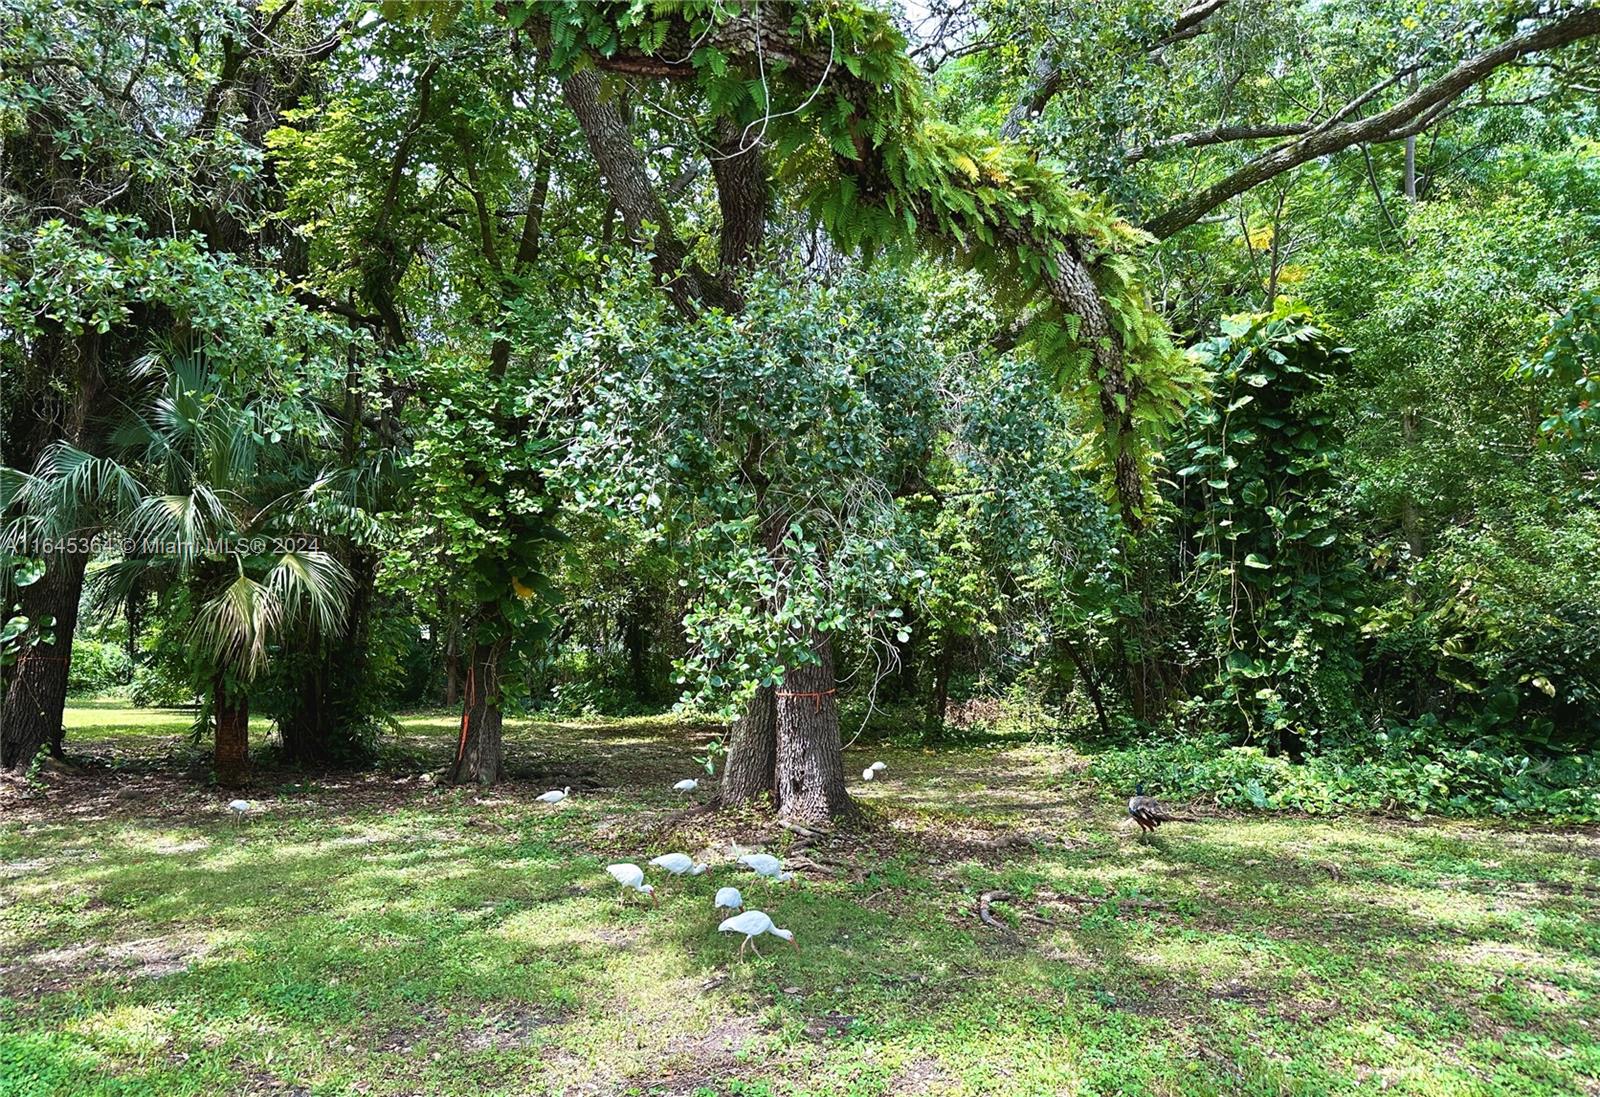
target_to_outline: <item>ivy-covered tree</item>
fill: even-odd
[[[1190,463],[1178,472],[1184,486],[1180,501],[1195,537],[1186,569],[1204,605],[1207,645],[1216,662],[1208,693],[1246,738],[1301,757],[1318,734],[1350,730],[1358,665],[1349,637],[1360,624],[1355,611],[1361,578],[1333,498],[1336,480],[1331,466],[1339,443],[1333,412],[1317,401],[1350,354],[1303,312],[1282,308],[1272,315],[1229,318],[1221,336],[1196,348],[1215,371],[1213,404],[1196,413],[1196,432],[1187,447]]]

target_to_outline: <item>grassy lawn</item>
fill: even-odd
[[[81,774],[52,778],[48,796],[7,803],[0,821],[0,1097],[107,1094],[1332,1094],[1600,1094],[1600,833],[1590,830],[1207,814],[1143,844],[1120,825],[1127,790],[1092,788],[1070,751],[1017,739],[952,750],[855,749],[847,763],[888,762],[882,781],[853,784],[867,819],[815,844],[798,887],[767,886],[732,863],[741,848],[784,852],[793,836],[754,816],[692,812],[669,784],[689,774],[706,734],[661,721],[515,725],[508,750],[522,774],[486,796],[441,788],[421,775],[446,760],[456,725],[449,714],[406,719],[380,771],[361,774],[261,774],[258,815],[236,825],[222,807],[230,797],[188,777],[180,755],[189,716],[100,706],[75,706],[68,741],[96,761]],[[710,896],[728,882],[798,935],[798,953],[767,937],[760,958],[736,961],[737,941],[716,932]],[[603,866],[677,849],[715,862],[700,878],[657,880],[661,906],[620,905]],[[552,809],[532,796],[563,784],[575,795]]]

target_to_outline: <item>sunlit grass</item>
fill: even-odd
[[[33,806],[0,824],[0,1096],[305,1092],[312,1094],[1311,1094],[1348,1093],[1566,1095],[1600,1091],[1600,837],[1588,831],[1256,816],[1169,827],[1144,844],[1120,828],[1120,791],[1061,785],[1067,756],[1041,743],[936,752],[863,746],[851,753],[851,768],[881,756],[890,770],[859,793],[870,823],[819,847],[835,870],[789,889],[754,880],[729,864],[728,843],[771,837],[728,815],[691,817],[662,833],[686,803],[669,785],[691,771],[706,734],[664,721],[514,723],[511,755],[527,776],[484,796],[418,779],[447,760],[455,718],[442,712],[408,718],[375,774],[262,775],[258,815],[236,825],[219,807],[226,796],[174,771],[141,776],[140,798]],[[183,735],[189,716],[74,706],[70,736],[94,758],[115,758],[134,739]],[[761,958],[736,963],[737,942],[716,933],[711,894],[730,881],[799,936],[798,953],[769,940]],[[681,848],[717,863],[704,877],[658,881],[661,905],[620,904],[603,865]],[[580,791],[553,810],[531,798],[556,782]],[[984,893],[1007,930],[982,925],[977,910]]]

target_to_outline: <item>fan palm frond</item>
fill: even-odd
[[[128,557],[108,562],[93,569],[86,578],[84,595],[88,614],[101,619],[111,616],[133,598],[143,581],[171,570],[170,562],[166,558],[154,556],[150,557]]]
[[[268,644],[279,632],[284,620],[284,607],[273,588],[240,573],[217,594],[202,604],[195,620],[193,643],[204,651],[215,665],[231,668],[243,680],[252,680],[267,663]]]
[[[36,476],[23,470],[0,464],[0,513],[25,512],[30,510],[30,501],[43,489]]]
[[[332,635],[342,631],[353,582],[348,572],[336,558],[323,551],[307,550],[282,553],[268,573],[266,582],[285,609],[286,623],[291,624],[303,618],[307,618],[320,634]]]
[[[235,524],[222,500],[207,484],[193,484],[188,494],[155,495],[145,498],[132,513],[129,522],[129,537],[148,546],[148,551],[171,555],[180,566],[186,568],[205,555],[210,547],[233,531]]]
[[[73,515],[99,503],[122,511],[136,507],[145,494],[143,486],[128,467],[110,458],[93,455],[59,440],[47,448],[36,463],[35,478],[47,487],[35,503],[62,516]]]

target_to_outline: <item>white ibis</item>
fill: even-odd
[[[885,763],[881,761],[874,761],[869,768],[876,773],[884,771],[887,767]]]
[[[540,802],[553,805],[561,802],[569,796],[570,792],[570,786],[557,790],[551,790],[535,798]]]
[[[685,853],[670,853],[653,858],[649,863],[654,866],[674,875],[699,875],[707,871],[708,865],[694,861]]]
[[[628,890],[632,890],[649,897],[653,905],[657,903],[653,886],[644,882],[644,871],[638,866],[631,863],[618,863],[607,866],[607,871],[617,882],[623,890],[619,894],[619,904],[623,901]]]
[[[249,814],[253,806],[249,801],[241,799],[235,799],[227,805],[228,811],[233,814],[237,821],[241,821]]]
[[[874,780],[876,775],[876,771],[870,767],[862,771],[862,779],[869,782]]]
[[[714,910],[727,909],[735,912],[743,909],[743,901],[741,893],[736,887],[724,886],[717,891],[714,901]]]
[[[674,784],[673,789],[680,792],[694,792],[698,787],[698,780],[693,778],[681,780]]]
[[[780,883],[794,880],[794,873],[784,871],[781,859],[768,854],[747,854],[739,858],[740,863],[760,876],[768,878]]]
[[[776,927],[766,913],[756,910],[751,910],[725,920],[718,927],[720,932],[744,934],[744,940],[739,951],[741,958],[747,946],[760,955],[759,950],[754,947],[754,938],[767,932],[786,941],[798,951],[798,946],[791,931]]]

